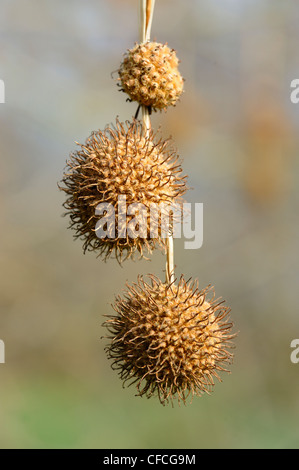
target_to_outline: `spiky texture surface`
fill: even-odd
[[[83,250],[94,250],[106,258],[113,254],[120,261],[130,256],[136,252],[143,256],[144,248],[148,253],[157,246],[164,247],[165,244],[160,232],[156,238],[151,238],[149,219],[145,236],[133,238],[127,233],[125,238],[120,238],[118,231],[119,221],[118,206],[118,195],[126,196],[127,207],[133,203],[142,203],[149,212],[152,202],[159,208],[179,200],[181,195],[186,191],[185,183],[178,157],[173,148],[170,140],[158,140],[151,130],[144,135],[142,123],[137,121],[121,123],[117,120],[115,127],[106,127],[105,131],[100,130],[92,133],[83,146],[79,144],[79,150],[72,154],[64,174],[62,190],[68,195],[64,205],[71,220],[70,226],[76,230],[75,238],[79,237],[84,241]],[[96,225],[100,217],[94,212],[100,203],[111,203],[115,211],[115,237],[98,238],[96,232]],[[133,215],[127,215],[125,221],[127,225],[133,218]]]
[[[175,105],[183,91],[184,81],[178,69],[178,59],[174,50],[165,45],[154,42],[149,42],[142,44],[138,44],[127,52],[119,70],[119,76],[121,87],[129,96],[131,100],[136,101],[145,106],[151,107],[154,109],[164,109],[171,105]]]
[[[129,286],[124,298],[117,297],[114,308],[118,315],[110,317],[104,324],[111,334],[107,348],[108,357],[113,360],[112,367],[117,370],[124,383],[137,383],[138,394],[150,397],[157,393],[162,404],[166,403],[176,398],[185,402],[188,395],[200,395],[204,392],[210,392],[214,383],[214,376],[220,380],[218,372],[228,370],[224,367],[231,362],[232,355],[228,350],[231,346],[231,331],[232,325],[227,318],[230,310],[212,296],[210,300],[206,299],[210,288],[199,291],[196,282],[186,282],[182,276],[178,284],[167,285],[154,276],[150,276],[150,283],[145,282],[140,276],[137,283]]]

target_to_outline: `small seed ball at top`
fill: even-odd
[[[155,42],[148,42],[143,44],[138,44],[127,52],[119,70],[119,79],[122,90],[128,94],[131,100],[136,101],[145,106],[151,107],[154,109],[165,109],[169,106],[175,106],[183,91],[184,81],[178,69],[178,59],[174,50],[165,45]]]

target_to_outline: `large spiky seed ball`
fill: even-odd
[[[113,359],[112,367],[116,369],[124,383],[137,383],[138,395],[149,397],[157,393],[162,404],[176,398],[185,402],[188,395],[200,395],[204,392],[209,392],[214,384],[214,376],[221,380],[217,372],[226,370],[225,365],[231,362],[232,356],[230,352],[232,335],[230,331],[232,327],[227,318],[230,310],[212,296],[210,300],[206,299],[210,288],[199,291],[196,282],[186,282],[182,276],[178,284],[167,285],[155,277],[150,275],[150,283],[145,282],[140,276],[137,283],[129,286],[124,298],[118,297],[114,305],[117,315],[110,317],[104,324],[111,334],[109,344],[106,349],[109,358]]]
[[[122,89],[128,94],[131,100],[136,101],[143,105],[157,109],[164,109],[171,105],[175,105],[183,91],[184,81],[178,69],[178,59],[174,50],[165,45],[154,42],[147,42],[142,44],[138,44],[127,52],[119,70],[119,78]]]
[[[150,208],[153,203],[159,208],[177,201],[186,190],[185,179],[181,174],[182,170],[179,162],[179,158],[173,148],[170,140],[159,140],[152,130],[145,134],[142,123],[138,121],[120,123],[117,119],[115,127],[107,126],[104,131],[100,130],[92,133],[83,146],[79,144],[79,149],[70,156],[63,180],[64,185],[60,188],[68,195],[64,204],[71,221],[70,227],[76,230],[75,238],[81,238],[84,242],[83,246],[84,252],[94,250],[106,258],[113,254],[120,261],[136,252],[142,255],[145,247],[149,252],[157,246],[164,247],[165,243],[160,231],[157,237],[151,238],[150,225]],[[147,231],[134,239],[128,231],[125,235],[120,233],[123,229],[123,225],[119,228],[119,219],[123,220],[123,212],[133,203],[142,203],[147,210]],[[115,232],[107,230],[107,236],[99,238],[96,231],[96,225],[101,217],[96,214],[96,209],[101,202],[111,204],[115,212]],[[119,206],[119,196],[126,197],[126,207]],[[126,214],[124,219],[126,226],[133,219],[133,215]],[[120,217],[119,208],[122,213]]]

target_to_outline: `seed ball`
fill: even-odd
[[[143,44],[138,44],[132,49],[128,50],[118,72],[121,89],[129,95],[130,99],[139,103],[145,106],[160,110],[165,109],[169,106],[174,106],[183,92],[184,80],[178,70],[178,59],[174,50],[165,45],[154,42],[147,42]]]
[[[116,315],[112,316],[104,323],[111,335],[109,344],[106,349],[109,358],[113,360],[112,367],[118,371],[121,379],[128,384],[137,383],[138,395],[150,397],[157,394],[162,405],[176,398],[185,402],[188,395],[200,395],[204,392],[210,392],[214,384],[214,377],[220,380],[219,371],[227,371],[225,365],[231,363],[232,355],[228,350],[231,346],[231,340],[234,336],[231,332],[232,324],[227,319],[230,309],[214,298],[208,299],[210,288],[199,291],[196,282],[186,282],[182,276],[178,284],[167,285],[154,276],[150,276],[150,283],[145,282],[141,276],[137,282],[128,288],[123,298],[118,297],[114,305]]]
[[[182,174],[179,158],[170,140],[158,139],[152,130],[146,133],[140,121],[122,123],[117,120],[115,126],[107,126],[104,131],[99,130],[92,133],[83,146],[79,143],[79,149],[70,156],[64,175],[61,188],[67,196],[64,206],[67,210],[66,215],[70,216],[70,227],[75,230],[75,238],[82,238],[84,251],[95,251],[106,259],[112,255],[120,262],[136,253],[143,257],[146,251],[150,253],[156,247],[165,248],[165,240],[158,222],[162,219],[157,219],[154,234],[151,230],[154,224],[150,216],[153,204],[162,218],[168,206],[179,201],[186,190],[185,178]],[[142,203],[144,218],[143,231],[135,220],[138,213],[138,206],[129,214],[129,206],[134,203]],[[99,216],[98,207],[106,208]],[[99,225],[100,221],[102,233],[100,238]],[[128,231],[131,222],[133,230]]]

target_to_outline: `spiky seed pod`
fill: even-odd
[[[148,43],[138,44],[127,52],[119,70],[119,77],[121,89],[129,95],[131,100],[136,101],[143,105],[161,110],[166,108],[171,105],[175,105],[183,91],[184,81],[178,69],[178,59],[174,50],[165,45],[154,42],[146,42]]]
[[[232,325],[227,318],[230,310],[212,296],[210,300],[206,299],[210,288],[199,291],[197,282],[185,281],[182,276],[178,284],[167,285],[154,276],[150,276],[151,282],[146,283],[141,276],[133,286],[129,286],[124,298],[118,297],[114,305],[117,315],[112,316],[104,323],[111,335],[109,344],[106,348],[108,357],[113,360],[112,368],[116,369],[124,383],[137,383],[138,395],[146,395],[148,398],[157,393],[162,405],[176,398],[185,402],[189,394],[196,395],[211,391],[215,377],[219,379],[218,371],[228,371],[224,366],[232,361],[232,354],[227,350],[231,348],[231,340],[234,336],[231,332]]]
[[[120,234],[123,229],[123,223],[119,231],[120,221],[123,217],[123,207],[119,206],[119,196],[126,196],[126,208],[133,203],[142,203],[150,215],[151,204],[155,203],[158,210],[180,199],[181,195],[186,191],[185,177],[181,176],[182,171],[177,154],[172,147],[170,140],[158,140],[157,136],[151,130],[144,135],[142,123],[138,121],[120,123],[117,119],[115,127],[107,126],[104,131],[100,130],[92,133],[83,146],[79,144],[79,150],[72,154],[62,181],[65,184],[61,188],[68,196],[64,205],[70,217],[71,222],[70,226],[76,230],[75,238],[79,237],[84,240],[83,250],[96,251],[106,259],[113,254],[120,261],[136,252],[143,254],[144,248],[149,252],[157,246],[164,247],[165,243],[160,231],[155,238],[151,238],[150,225],[150,217],[147,218],[147,232],[135,238],[131,237],[129,232]],[[100,203],[110,203],[115,211],[115,232],[107,230],[108,235],[103,238],[97,237],[96,226],[100,218],[96,213],[96,209]],[[125,227],[133,219],[133,215],[126,214]]]

